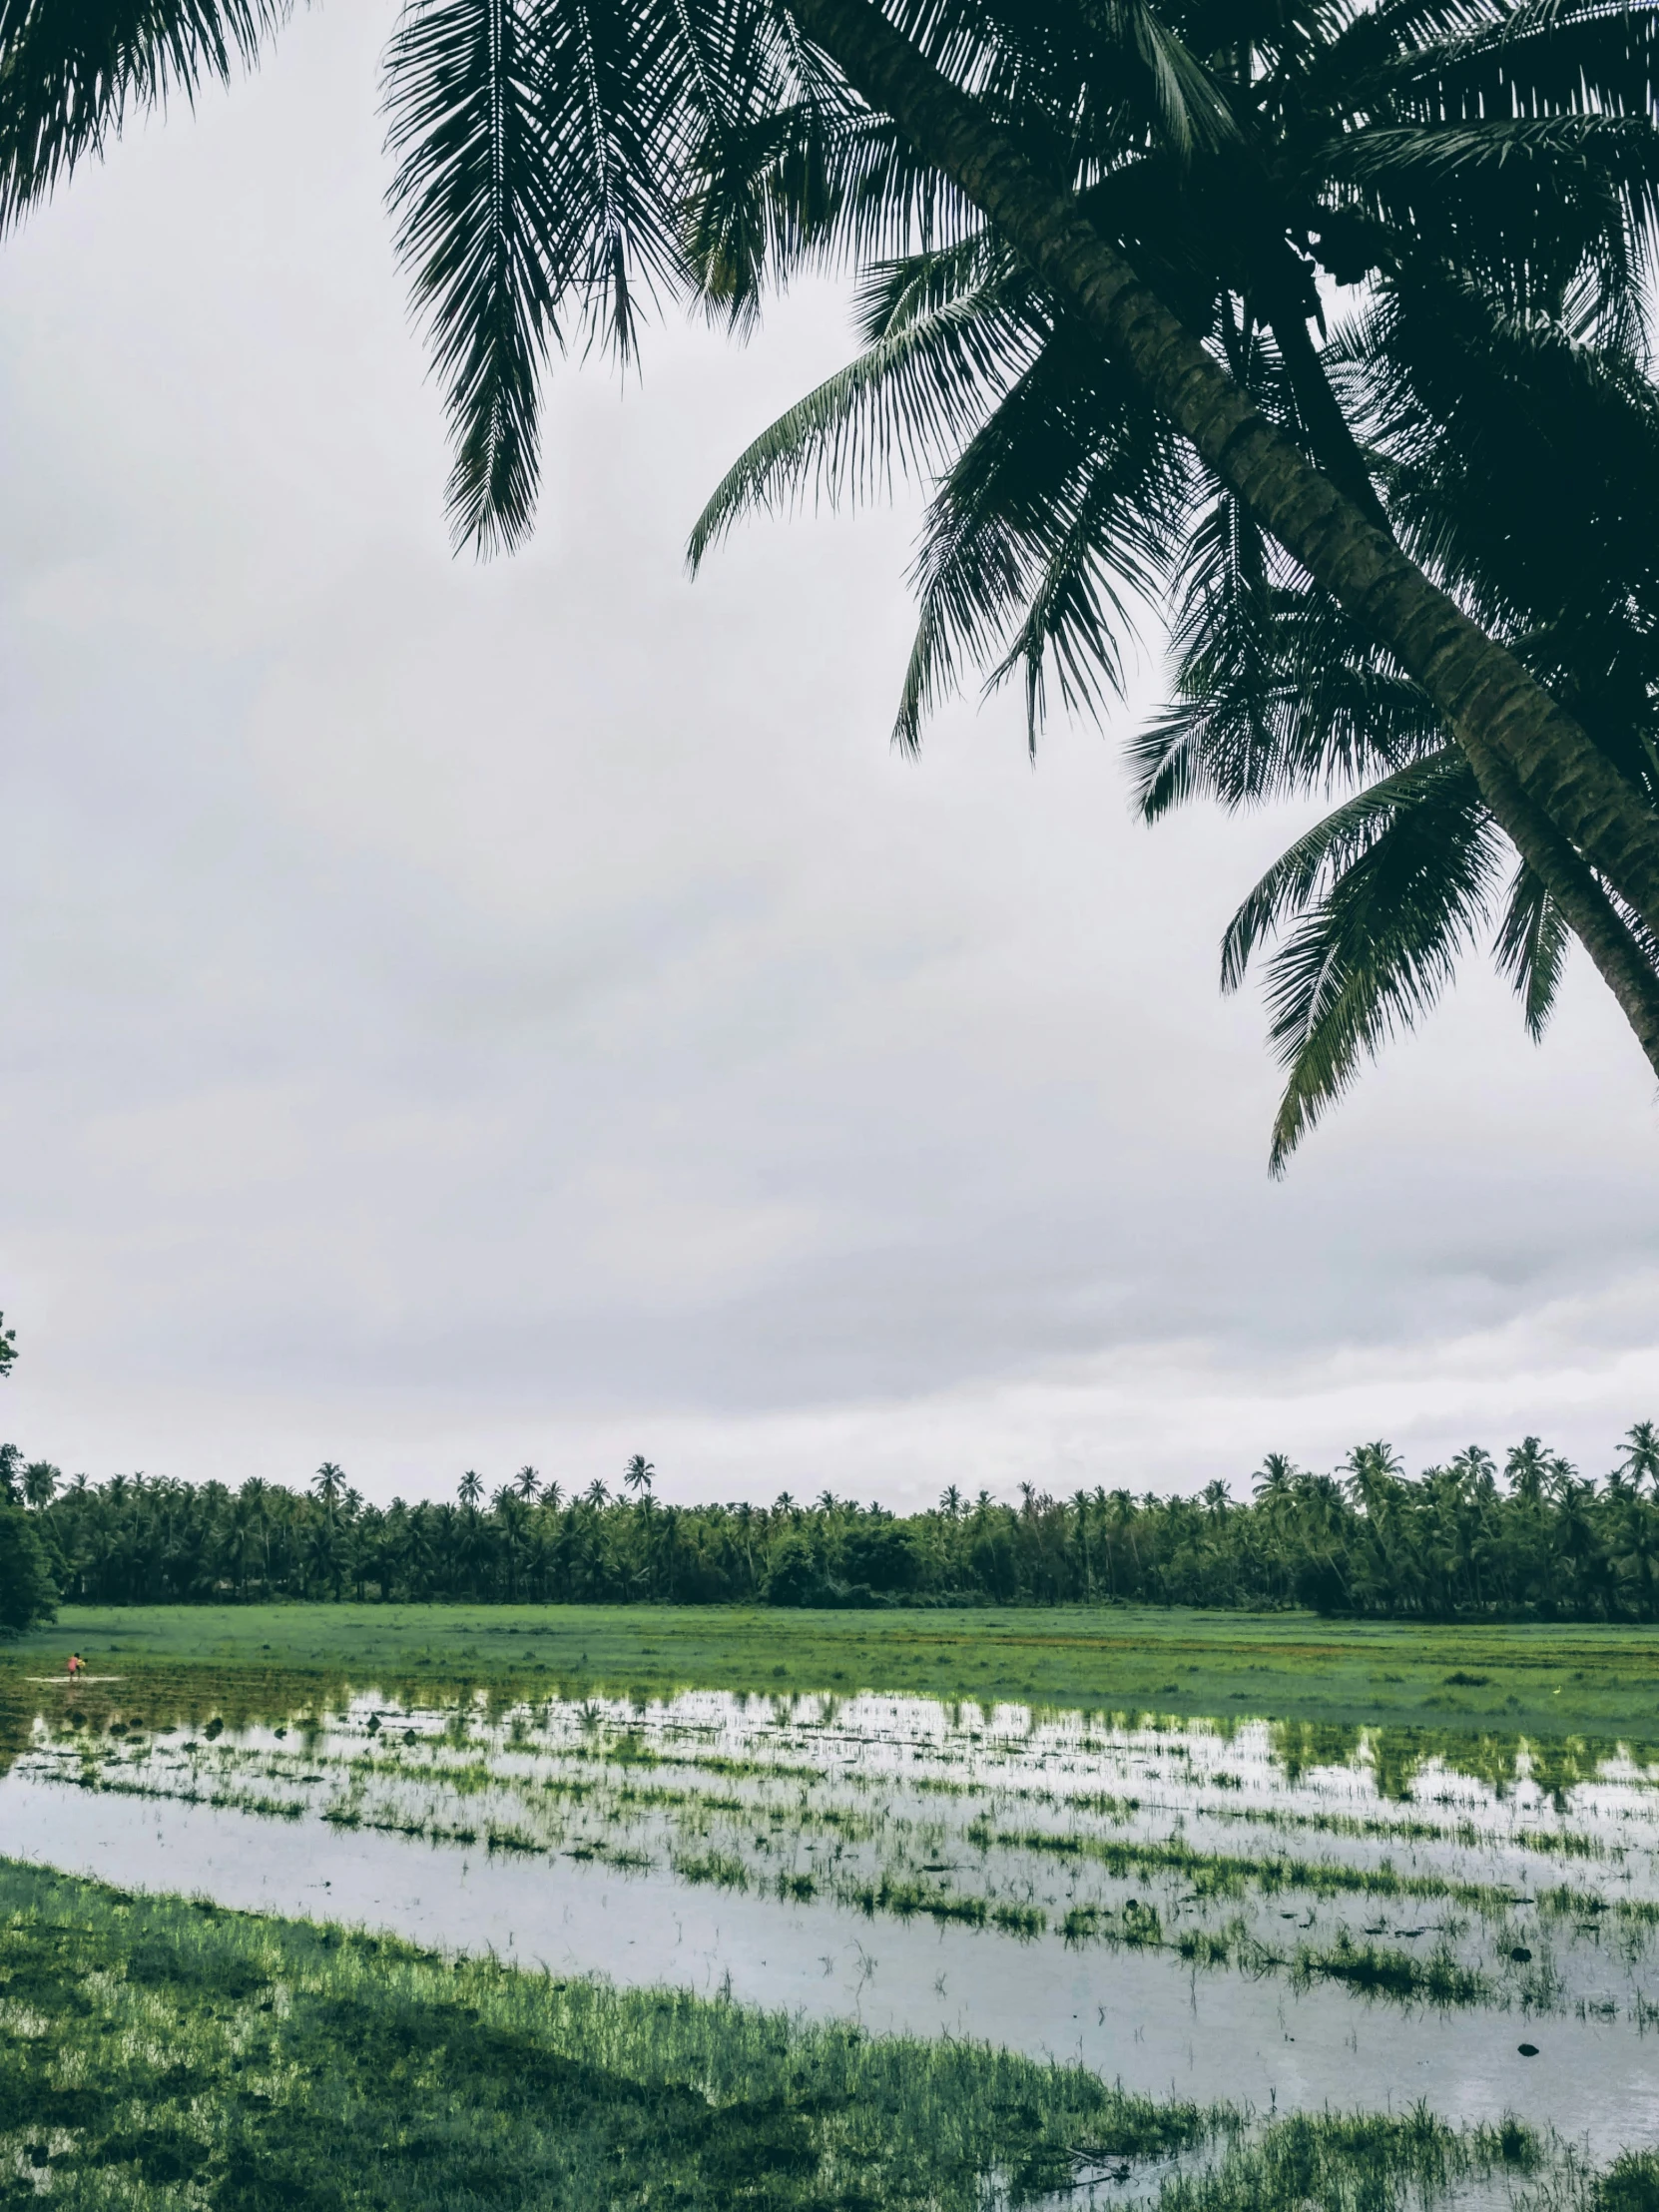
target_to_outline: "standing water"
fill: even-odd
[[[1652,1954],[1659,1924],[1659,1774],[1613,1748],[1596,1755],[1488,1743],[1427,1753],[1376,1735],[964,1707],[915,1698],[763,1698],[695,1692],[658,1702],[553,1698],[492,1712],[482,1701],[433,1710],[357,1695],[330,1714],[232,1731],[79,1731],[44,1713],[0,1790],[0,1846],[9,1855],[134,1886],[206,1894],[231,1906],[358,1923],[434,1944],[630,1983],[665,1983],[890,2030],[966,2036],[1082,2063],[1129,2088],[1279,2112],[1340,2106],[1400,2111],[1424,2102],[1451,2121],[1494,2121],[1518,2110],[1602,2159],[1659,2138]]]

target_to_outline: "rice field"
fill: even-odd
[[[918,2148],[872,2179],[825,2108],[791,2118],[795,2180],[706,2181],[697,2148],[665,2123],[661,2166],[608,2196],[577,2193],[549,2115],[523,2114],[522,2190],[482,2202],[735,2202],[994,2205],[1126,2197],[1170,2208],[1515,2202],[1640,2212],[1659,2202],[1659,1760],[1638,1740],[1434,1730],[802,1688],[607,1692],[602,1684],[372,1684],[273,1673],[204,1687],[140,1665],[69,1692],[11,1667],[0,1810],[5,1908],[0,2018],[49,2016],[12,1987],[49,1894],[109,1951],[96,2003],[122,2007],[124,1932],[151,1914],[191,1944],[299,1945],[321,2008],[379,2000],[400,2020],[474,1975],[565,2064],[597,2047],[592,2019],[696,2022],[696,2058],[652,2059],[709,2106],[797,2111],[801,2052],[853,2048],[904,2068],[942,2067],[977,2112],[972,2066],[1029,2068],[1068,2115],[1020,2144],[941,2119],[935,2164]],[[187,2178],[93,2183],[86,2131],[47,2161],[75,2202],[234,2203],[218,2090],[187,2099],[201,2157]],[[70,2087],[85,2020],[77,2013],[22,2039]],[[737,2092],[711,2055],[727,2036],[776,2063]],[[0,2123],[0,2179],[38,2193],[41,2168]],[[1077,2098],[1113,2098],[1111,2126],[1086,2127]],[[616,2064],[637,2087],[648,2077],[631,2042]],[[218,2010],[201,2032],[231,2050]]]

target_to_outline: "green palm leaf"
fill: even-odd
[[[861,288],[860,309],[869,342],[849,364],[806,395],[755,440],[723,478],[694,527],[688,552],[693,571],[744,512],[786,505],[814,481],[829,499],[868,497],[889,486],[895,473],[927,469],[976,428],[1039,342],[1023,308],[1026,282],[1011,276],[1004,257],[982,236],[945,251],[921,255],[873,271]]]
[[[237,62],[250,65],[289,12],[288,0],[0,0],[0,228],[11,226],[89,154],[97,155],[119,134],[129,113],[161,104],[175,94],[192,102],[200,85],[228,82]]]
[[[965,661],[991,666],[990,684],[1024,667],[1030,743],[1041,715],[1044,665],[1053,665],[1068,700],[1094,705],[1104,687],[1121,689],[1122,641],[1178,539],[1190,477],[1161,421],[1133,389],[1061,331],[1057,331],[963,449],[934,493],[916,566],[918,623],[895,721],[894,742],[913,752],[926,715],[958,682]]]
[[[1271,1037],[1288,1078],[1273,1130],[1270,1167],[1280,1175],[1301,1138],[1394,1032],[1411,1027],[1436,1000],[1487,914],[1499,844],[1467,765],[1449,748],[1357,796],[1300,838],[1263,878],[1232,920],[1223,943],[1223,987],[1237,988],[1256,949],[1269,934],[1291,933],[1269,963],[1267,985]]]
[[[559,225],[545,153],[534,29],[518,0],[417,0],[398,26],[387,67],[390,143],[401,157],[392,192],[400,253],[413,265],[416,301],[426,314],[457,447],[448,498],[456,537],[483,550],[520,540],[533,520],[538,464],[538,380],[548,345],[559,337],[555,306],[565,273],[552,260]]]
[[[1522,862],[1513,880],[1494,948],[1499,970],[1510,978],[1521,1001],[1527,1029],[1535,1041],[1540,1040],[1555,1000],[1570,933],[1557,907],[1535,872]]]
[[[449,499],[457,537],[482,549],[519,542],[531,524],[537,480],[539,382],[548,350],[562,341],[561,310],[627,361],[636,349],[640,292],[689,280],[679,234],[694,138],[717,127],[731,86],[723,76],[730,11],[685,0],[412,0],[388,53],[386,103],[398,166],[392,192],[400,249],[413,269],[416,303],[428,322],[457,445]]]

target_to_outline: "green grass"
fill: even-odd
[[[1246,2136],[1238,2115],[1111,2090],[1094,2075],[958,2041],[868,2037],[852,2024],[809,2026],[728,2003],[519,1972],[491,1960],[456,1961],[351,1931],[238,1915],[176,1899],[146,1899],[0,1860],[0,2206],[34,2204],[46,2175],[53,2204],[131,2212],[374,2212],[548,2207],[548,2212],[976,2212],[999,2189],[1017,2206],[1107,2164],[1211,2150],[1205,2170],[1164,2178],[1164,2212],[1287,2212],[1311,2198],[1332,2211],[1395,2212],[1474,2172],[1530,2171],[1539,2147],[1524,2127],[1461,2133],[1426,2115],[1296,2116]]]
[[[32,2172],[51,2165],[54,2203],[348,2212],[348,2208],[502,2205],[814,2208],[975,2208],[993,2171],[1022,2177],[1021,2195],[1071,2172],[1070,2145],[1086,2139],[1132,2157],[1189,2148],[1212,2136],[1217,2115],[1108,2090],[1095,2076],[960,2043],[868,2038],[854,2026],[804,2027],[731,2004],[520,1973],[491,1961],[454,1962],[364,1935],[144,1899],[0,1861],[0,2205],[34,2200]]]
[[[1331,1623],[1303,1614],[1243,1615],[1119,1608],[800,1613],[754,1608],[367,1605],[64,1608],[58,1624],[13,1646],[0,1672],[53,1670],[77,1647],[103,1672],[140,1665],[206,1671],[231,1668],[250,1689],[262,1676],[334,1677],[386,1689],[423,1683],[557,1683],[649,1692],[690,1685],[763,1692],[889,1690],[1065,1707],[1222,1716],[1268,1715],[1312,1728],[1369,1725],[1455,1735],[1640,1737],[1659,1735],[1659,1629]]]
[[[1625,2152],[1598,2182],[1592,2200],[1595,2212],[1659,2212],[1659,2152]]]
[[[1398,2199],[1404,2180],[1425,2203],[1473,2170],[1525,2177],[1535,2170],[1538,2151],[1528,2130],[1511,2120],[1471,2137],[1455,2137],[1422,2109],[1402,2117],[1376,2115],[1296,2115],[1265,2132],[1257,2141],[1236,2146],[1215,2170],[1182,2180],[1163,2193],[1160,2212],[1258,2212],[1258,2208],[1313,2205],[1320,2212],[1372,2212]],[[1616,2199],[1604,2212],[1627,2212]]]

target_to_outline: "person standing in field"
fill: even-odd
[[[67,1668],[68,1675],[71,1680],[76,1679],[85,1669],[85,1662],[78,1653],[72,1653],[68,1659]]]

